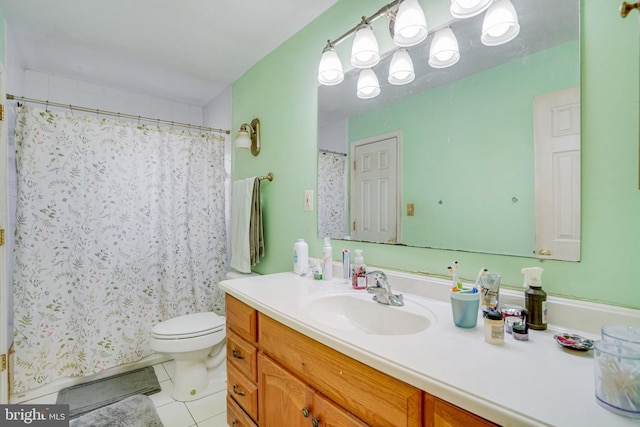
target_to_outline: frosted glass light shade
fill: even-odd
[[[319,83],[328,86],[339,84],[344,80],[344,74],[342,65],[335,49],[328,45],[323,51],[320,63],[319,65],[318,78]]]
[[[458,18],[468,18],[479,14],[486,10],[491,4],[493,0],[451,0],[451,4],[450,11],[452,16]]]
[[[453,65],[459,61],[460,55],[457,40],[451,28],[446,27],[441,29],[436,32],[430,46],[429,64],[434,68],[445,68]]]
[[[380,94],[380,88],[379,83],[377,77],[374,72],[371,68],[367,68],[360,71],[357,83],[357,94],[358,98],[365,99],[370,99],[375,97]]]
[[[484,17],[482,28],[481,40],[484,45],[491,46],[497,46],[508,42],[512,40],[519,34],[520,28],[516,11],[510,0],[496,0],[487,11]]]
[[[415,74],[413,64],[410,56],[407,50],[402,48],[394,52],[390,65],[388,79],[389,83],[396,85],[403,85],[412,82],[415,78]]]
[[[243,130],[239,131],[236,137],[235,144],[236,142],[236,148],[241,149],[249,149],[251,146],[251,139],[249,134],[246,130]]]
[[[356,32],[352,47],[351,58],[351,64],[357,68],[370,68],[378,64],[380,60],[380,56],[378,44],[370,24],[362,24]]]
[[[428,29],[424,13],[420,5],[417,0],[404,0],[399,4],[399,8],[395,18],[394,29],[394,34],[393,38],[396,45],[402,47],[408,47],[416,45],[425,40],[428,34]]]

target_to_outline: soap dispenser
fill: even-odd
[[[530,267],[521,269],[522,274],[524,274],[524,286],[528,288],[525,294],[525,299],[527,314],[527,325],[530,329],[539,330],[547,330],[547,296],[546,292],[542,290],[542,281],[541,277],[544,270],[539,267]]]
[[[366,267],[362,253],[362,249],[355,249],[355,255],[354,262],[352,265],[352,287],[355,289],[367,289]]]

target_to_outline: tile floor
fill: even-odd
[[[173,371],[173,361],[168,361],[153,366],[162,390],[149,396],[154,403],[160,418],[165,427],[227,427],[226,416],[226,389],[198,400],[189,402],[179,402],[172,399],[171,395]],[[56,403],[57,393],[52,394],[28,401],[27,403],[40,404]]]

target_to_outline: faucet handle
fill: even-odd
[[[375,280],[375,284],[370,286],[377,287],[384,287],[382,288],[388,287],[388,280],[386,274],[382,271],[378,270],[374,270],[367,273],[366,274],[368,287],[370,287],[369,284],[369,280],[367,280],[371,277]]]

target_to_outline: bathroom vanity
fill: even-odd
[[[227,294],[228,424],[234,426],[366,426],[372,426],[611,425],[638,425],[632,420],[615,415],[598,406],[594,397],[592,354],[568,352],[555,342],[553,324],[548,331],[530,331],[530,341],[520,342],[507,335],[504,346],[494,346],[484,342],[481,319],[475,329],[466,330],[453,326],[448,298],[449,282],[409,274],[387,272],[394,291],[404,292],[405,307],[391,307],[376,303],[366,291],[356,291],[339,279],[328,282],[282,273],[221,282],[221,287]],[[587,304],[581,310],[607,323],[638,322],[640,318],[635,310],[612,309],[607,314],[605,308]],[[519,294],[506,292],[502,301],[516,302]],[[559,312],[565,302],[553,299],[549,305]],[[566,302],[572,320],[580,309]],[[594,339],[598,331],[579,331]]]

